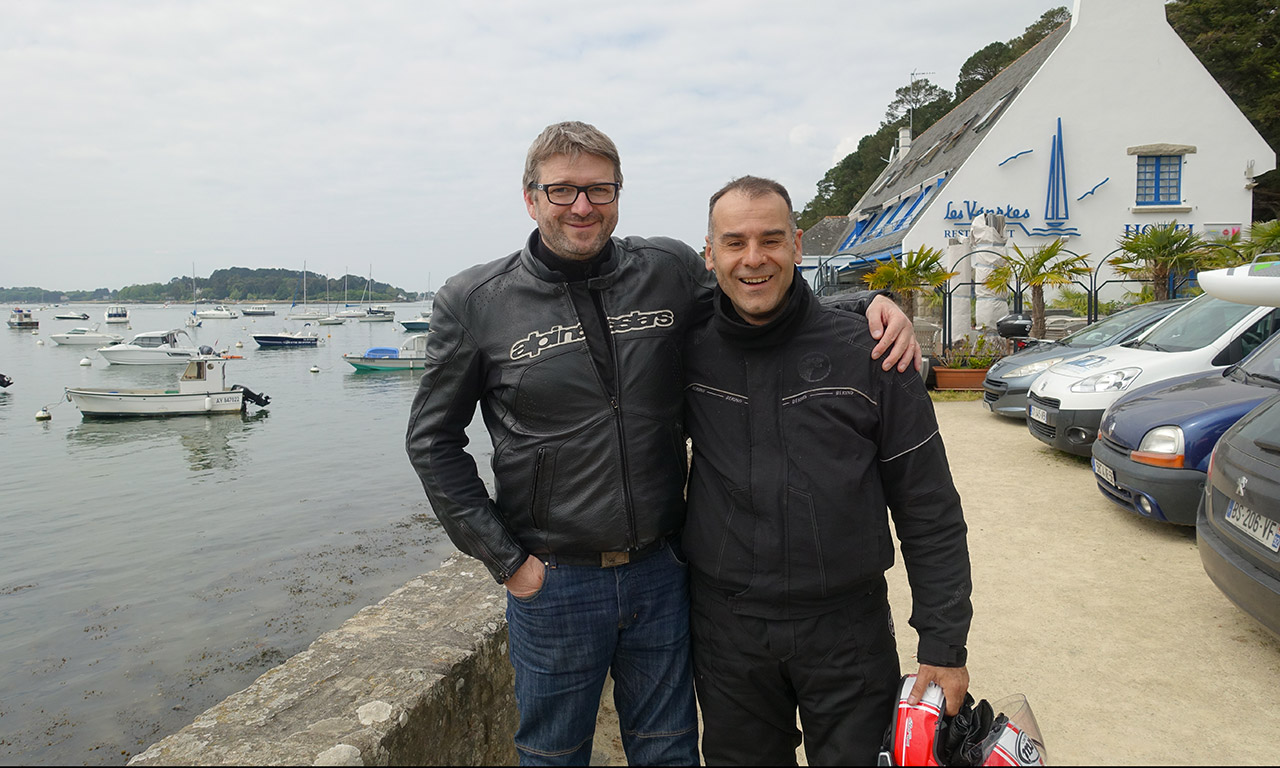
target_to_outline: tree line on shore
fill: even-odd
[[[108,301],[131,302],[192,302],[194,297],[204,301],[252,302],[303,302],[303,271],[276,268],[260,269],[234,267],[214,271],[207,277],[176,276],[166,282],[131,285],[118,289],[100,288],[92,290],[66,291],[36,287],[0,287],[0,303],[46,303]],[[334,277],[307,271],[307,302],[316,304],[333,301],[385,303],[419,298],[417,294],[389,284],[350,274]]]

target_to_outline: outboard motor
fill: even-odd
[[[242,411],[244,402],[251,402],[260,407],[266,407],[270,402],[270,397],[265,394],[259,394],[239,384],[231,386],[232,391],[242,391]]]
[[[0,388],[6,388],[12,384],[13,380],[9,377],[3,374],[0,374]]]
[[[214,354],[214,351],[212,347],[208,345],[202,345],[198,347],[198,351],[201,355],[210,356]]]

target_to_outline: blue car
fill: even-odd
[[[1082,355],[1091,350],[1132,340],[1186,302],[1187,298],[1167,301],[1146,303],[1125,309],[1056,341],[1043,343],[1004,357],[991,366],[983,383],[985,409],[998,415],[1025,420],[1027,415],[1027,397],[1031,384],[1038,375],[1052,365],[1070,358]]]
[[[1242,417],[1280,390],[1280,334],[1269,339],[1241,362],[1223,370],[1185,375],[1136,389],[1120,397],[1103,414],[1098,439],[1092,445],[1092,465],[1099,490],[1112,501],[1145,517],[1181,525],[1195,525],[1198,504],[1204,492],[1210,456],[1219,438]]]
[[[1216,586],[1234,603],[1274,634],[1280,637],[1280,399],[1278,395],[1246,414],[1220,439],[1211,461],[1208,482],[1196,523],[1198,548],[1204,569]]]

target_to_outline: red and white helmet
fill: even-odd
[[[905,675],[902,679],[899,695],[878,764],[889,766],[1046,766],[1044,743],[1036,720],[1025,697],[1020,694],[1002,699],[993,705],[983,700],[975,704],[969,694],[956,716],[945,716],[946,703],[942,688],[931,682],[918,704],[908,704],[908,697],[915,683],[916,675]]]

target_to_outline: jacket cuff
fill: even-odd
[[[941,667],[964,667],[967,662],[967,650],[965,646],[954,646],[938,640],[921,636],[919,640],[917,652],[917,660],[922,664]]]

